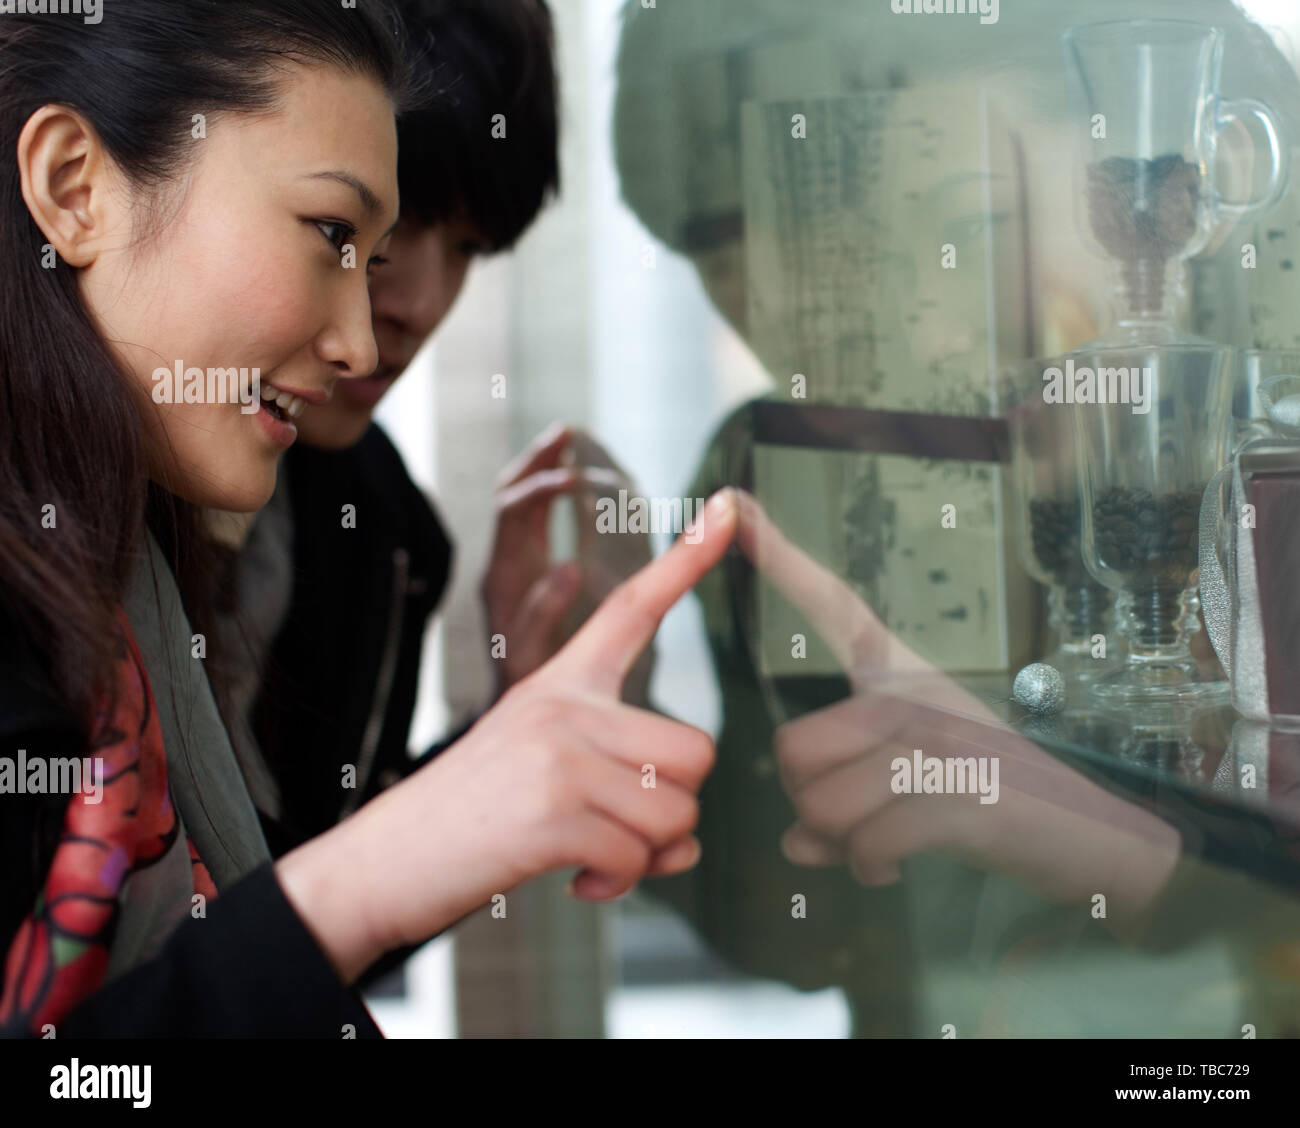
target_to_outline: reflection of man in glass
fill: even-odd
[[[1016,600],[978,588],[996,605],[982,634],[972,598],[967,619],[925,620],[932,549],[908,558],[906,517],[952,485],[963,454],[906,460],[859,456],[765,462],[751,404],[723,423],[688,494],[701,496],[720,483],[750,485],[764,505],[749,508],[749,562],[737,557],[699,587],[725,707],[717,767],[703,794],[703,859],[694,873],[649,887],[685,912],[711,942],[747,971],[809,988],[843,985],[858,1034],[936,1034],[941,1021],[973,1033],[1209,1033],[1216,1017],[1177,1009],[1189,979],[1215,984],[1234,975],[1231,956],[1180,917],[1179,896],[1238,898],[1241,920],[1259,920],[1269,899],[1195,869],[1185,856],[1197,831],[1152,818],[999,729],[983,703],[936,672],[973,666],[950,659],[955,639],[993,668],[1014,669],[1013,648],[994,636]],[[753,348],[775,380],[771,402],[788,404],[790,373],[808,377],[808,401],[975,418],[990,412],[992,356],[1053,353],[1092,337],[1105,313],[1105,295],[1076,235],[1069,158],[1056,139],[1065,107],[1058,41],[1075,5],[1055,1],[1004,17],[986,39],[958,20],[912,20],[843,0],[804,4],[700,0],[681,10],[629,8],[620,57],[616,136],[624,197],[656,236],[692,258],[716,306]],[[781,837],[806,811],[793,797],[819,757],[844,755],[850,811],[874,777],[852,771],[890,741],[970,752],[982,743],[1017,774],[998,816],[916,839],[915,849],[964,858],[912,857],[879,868],[805,832]],[[1300,105],[1293,76],[1273,47],[1224,0],[1193,0],[1176,14],[1226,28],[1225,88],[1265,98],[1294,120]],[[1161,891],[1161,925],[1145,935],[1148,945],[1181,945],[1177,955],[1121,954],[1107,925],[1081,907],[1098,883],[1136,920]],[[812,676],[783,677],[779,650],[790,651],[789,604],[826,644]],[[1088,20],[1162,16],[1161,4],[1090,4]],[[1247,300],[1219,288],[1218,335],[1231,340]],[[859,529],[811,543],[804,508]],[[996,553],[997,529],[967,560],[953,560],[952,572],[976,571]],[[882,673],[920,675],[907,695],[877,693]],[[973,473],[968,488],[996,509],[991,476]],[[1106,857],[1106,842],[1127,835],[1147,847]],[[834,823],[834,793],[811,816]],[[1269,929],[1296,927],[1286,905]],[[865,544],[879,547],[880,559],[860,568]],[[793,894],[806,898],[806,917],[790,912]],[[1033,896],[987,873],[1008,874]],[[814,130],[842,126],[830,142]]]

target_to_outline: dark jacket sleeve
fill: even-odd
[[[356,994],[342,984],[310,932],[288,902],[269,862],[211,900],[205,919],[187,921],[172,934],[157,957],[106,985],[58,1024],[57,1036],[279,1036],[343,1038],[351,1025],[359,1038],[381,1036]],[[0,968],[18,931],[40,896],[63,828],[68,795],[0,794]],[[0,614],[0,755],[12,756],[18,747],[41,756],[82,755],[85,735],[36,674],[37,664],[19,632]],[[0,1028],[0,1036],[29,1036],[30,1030]]]
[[[57,1028],[57,1037],[306,1037],[329,1038],[382,1036],[356,994],[342,984],[308,929],[286,898],[268,862],[210,902],[205,919],[189,919],[176,930],[157,957],[111,982],[76,1008]],[[5,806],[6,855],[1,861],[11,873],[20,868],[10,844],[17,841],[24,825],[30,828],[43,817],[35,803]],[[0,900],[6,920],[0,943],[5,953],[35,899],[21,902],[20,882],[6,883]],[[30,1030],[0,1028],[2,1036],[31,1036]]]
[[[380,1032],[356,994],[343,985],[283,892],[269,863],[251,873],[210,904],[206,919],[185,921],[157,958],[117,979],[74,1011],[57,1030],[58,1037],[287,1037],[308,1038],[381,1037]]]

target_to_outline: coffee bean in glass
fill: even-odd
[[[1123,261],[1144,260],[1163,261],[1178,255],[1196,233],[1201,177],[1200,168],[1174,153],[1151,159],[1110,158],[1090,165],[1087,170],[1088,213],[1095,238],[1112,256]]]
[[[1110,486],[1094,502],[1094,520],[1096,551],[1102,565],[1126,578],[1161,581],[1184,584],[1197,564],[1197,523],[1201,494],[1194,492],[1177,492],[1155,495],[1143,489]]]
[[[1058,585],[1067,586],[1089,582],[1082,560],[1080,548],[1080,506],[1077,499],[1068,501],[1046,498],[1030,500],[1030,529],[1033,555],[1038,564]]]

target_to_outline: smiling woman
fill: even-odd
[[[287,1030],[313,1011],[355,1015],[356,1007],[305,932],[268,876],[228,890],[266,858],[239,819],[248,805],[200,665],[189,660],[191,634],[204,634],[207,552],[198,507],[254,511],[272,494],[278,458],[297,436],[293,420],[308,403],[326,403],[336,380],[368,376],[377,363],[363,263],[378,257],[397,216],[395,113],[406,101],[406,70],[396,18],[382,2],[352,10],[329,0],[121,0],[101,25],[22,12],[0,18],[0,259],[4,264],[0,349],[0,739],[50,763],[61,750],[92,751],[106,781],[101,803],[83,789],[2,798],[0,948],[8,951],[0,997],[0,1031],[27,1035],[66,1021],[89,1029],[124,1030],[124,1007],[94,1003],[115,983],[153,1030],[167,1029],[181,1011],[202,1027],[207,1000],[174,989],[189,960],[204,958],[193,942],[164,943],[197,893],[229,900],[210,939],[238,947],[241,915],[280,915],[280,960],[317,970],[304,1002],[266,994],[266,979],[283,973],[274,954],[241,987],[267,1011],[244,1019],[254,1028]],[[236,376],[184,384],[179,395],[156,395],[159,371]],[[190,796],[168,768],[191,751],[202,792]],[[212,986],[239,996],[239,983]]]
[[[397,215],[395,121],[390,96],[370,76],[292,63],[282,80],[275,114],[221,118],[194,147],[185,180],[163,188],[160,206],[169,212],[167,227],[144,243],[130,238],[132,216],[111,162],[98,159],[94,139],[70,110],[47,106],[31,117],[17,147],[31,212],[62,257],[78,266],[81,294],[120,364],[138,384],[164,358],[180,357],[197,367],[258,368],[265,385],[307,401],[327,397],[337,379],[368,376],[377,364],[365,270],[349,269],[343,254],[375,255]],[[173,494],[200,505],[246,512],[263,506],[273,490],[277,457],[297,435],[292,423],[263,409],[250,421],[224,403],[184,403],[147,415],[156,479]],[[80,162],[75,179],[65,171]]]

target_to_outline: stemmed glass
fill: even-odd
[[[1049,623],[1058,636],[1058,646],[1040,659],[1058,670],[1068,682],[1085,683],[1115,671],[1120,650],[1112,631],[1113,599],[1110,590],[1091,576],[1084,565],[1081,544],[1082,518],[1079,470],[1075,447],[1073,412],[1080,409],[1067,405],[1046,403],[1042,394],[1045,361],[1030,361],[1010,366],[1004,373],[1003,399],[1010,435],[1018,521],[1019,555],[1029,575],[1048,588]]]
[[[1119,671],[1094,683],[1091,691],[1104,701],[1123,706],[1220,694],[1227,689],[1219,682],[1201,682],[1187,642],[1196,624],[1195,572],[1198,566],[1198,522],[1202,496],[1211,478],[1229,458],[1235,350],[1228,346],[1190,344],[1076,350],[1074,354],[1075,402],[1072,406],[1082,497],[1082,550],[1087,570],[1103,585],[1129,597],[1127,661]],[[1093,396],[1084,395],[1088,373],[1093,377]]]
[[[1217,28],[1181,20],[1131,20],[1080,26],[1066,31],[1062,43],[1073,109],[1071,128],[1077,157],[1081,225],[1089,247],[1112,264],[1117,321],[1113,342],[1191,341],[1175,325],[1187,260],[1204,249],[1218,230],[1275,206],[1286,190],[1289,168],[1288,151],[1273,110],[1249,98],[1226,102],[1219,93],[1224,34]],[[1267,184],[1259,199],[1231,203],[1220,194],[1216,176],[1218,148],[1229,124],[1246,119],[1256,122],[1266,141]]]

